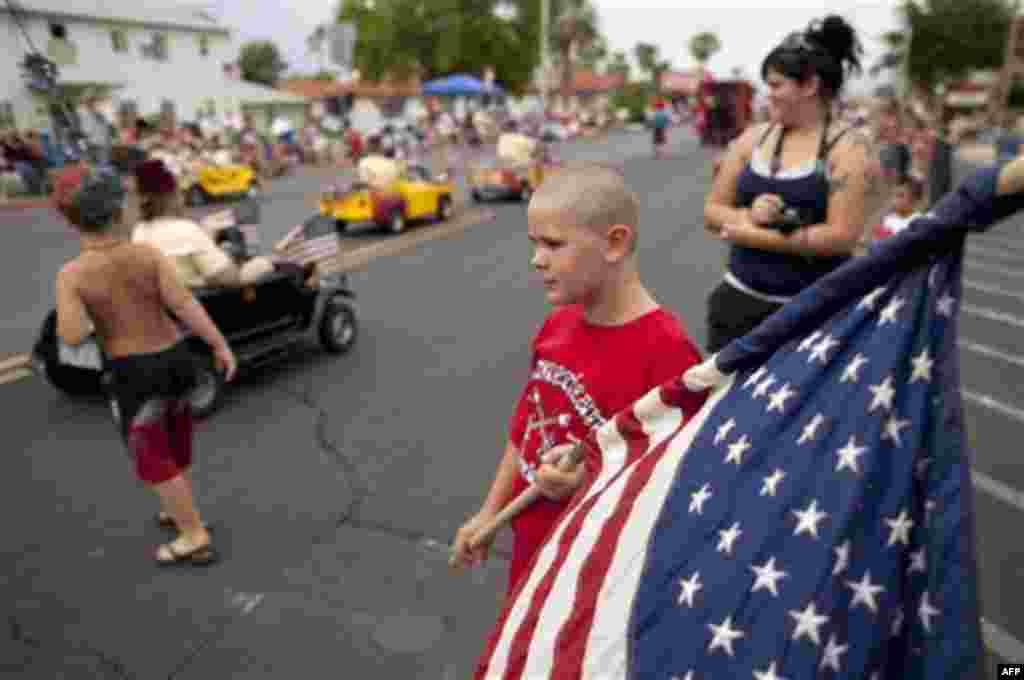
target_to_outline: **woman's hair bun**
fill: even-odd
[[[851,70],[860,71],[860,56],[863,51],[855,30],[843,17],[836,15],[828,15],[824,19],[811,23],[806,32],[807,37],[825,49],[841,64],[846,64]]]

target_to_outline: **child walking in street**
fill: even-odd
[[[237,363],[225,340],[203,308],[178,280],[173,263],[152,246],[132,242],[118,233],[124,195],[119,177],[79,165],[64,170],[55,181],[54,199],[58,209],[81,234],[81,254],[62,268],[56,279],[57,336],[67,345],[79,345],[95,332],[105,357],[104,376],[116,421],[134,462],[139,479],[152,487],[162,502],[161,524],[178,529],[177,539],[158,547],[155,557],[159,564],[209,565],[217,559],[209,534],[196,509],[188,476],[192,455],[192,417],[188,396],[196,381],[196,365],[171,314],[211,346],[219,369],[231,380]]]
[[[652,121],[654,158],[659,158],[663,157],[667,141],[668,128],[671,122],[671,118],[666,110],[666,106],[664,101],[658,100],[655,106]]]
[[[533,340],[530,372],[509,422],[508,440],[493,482],[481,508],[456,533],[452,561],[457,565],[474,565],[486,560],[493,537],[482,531],[507,503],[535,483],[544,495],[511,520],[514,537],[508,584],[511,593],[584,477],[582,463],[567,469],[541,460],[554,447],[584,437],[652,389],[678,376],[702,359],[678,318],[658,304],[640,280],[636,257],[640,204],[619,173],[594,164],[569,167],[544,180],[528,207],[528,236],[534,252],[531,262],[543,284],[547,301],[554,307]]]

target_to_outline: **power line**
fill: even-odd
[[[21,19],[22,10],[17,7],[12,0],[6,0],[6,4],[10,13],[19,27],[30,50],[30,51],[38,54],[39,50],[35,46],[24,24]]]

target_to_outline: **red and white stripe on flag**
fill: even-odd
[[[588,441],[597,452],[599,473],[565,512],[502,611],[476,671],[476,680],[532,680],[536,678],[626,677],[629,616],[641,574],[647,541],[680,463],[717,398],[691,392],[677,379],[653,390],[599,429]]]
[[[238,225],[239,232],[241,232],[250,251],[251,252],[258,250],[262,242],[256,225],[248,224]]]
[[[300,224],[289,231],[275,249],[274,259],[280,262],[286,262],[302,266],[336,256],[339,251],[338,237],[334,232],[313,238],[308,238],[304,236],[305,225]]]

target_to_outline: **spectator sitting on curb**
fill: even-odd
[[[34,195],[41,195],[45,193],[46,163],[40,148],[33,144],[33,133],[27,131],[21,134],[13,130],[8,132],[2,143],[2,151],[4,160],[14,171],[19,177],[23,186],[28,193]]]

